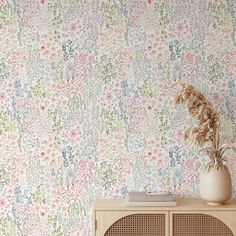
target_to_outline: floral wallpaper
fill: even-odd
[[[236,144],[236,0],[58,0],[0,0],[0,197],[0,236],[87,236],[92,235],[92,204],[94,199],[125,197],[128,191],[159,190],[170,191],[179,196],[195,197],[199,196],[198,178],[200,166],[208,159],[197,149],[187,146],[180,133],[193,121],[187,116],[183,107],[175,107],[173,99],[176,91],[175,82],[184,81],[195,85],[214,105],[221,116],[221,141]],[[231,171],[234,184],[234,197],[236,192],[236,158],[232,153],[228,153],[227,160]]]

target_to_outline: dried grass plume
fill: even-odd
[[[193,86],[188,84],[181,83],[181,89],[177,93],[175,100],[175,104],[185,104],[188,112],[191,116],[195,118],[197,122],[197,126],[188,128],[184,133],[184,138],[189,140],[193,144],[200,147],[203,147],[203,149],[211,159],[209,166],[215,166],[218,168],[223,166],[223,162],[226,159],[223,159],[223,155],[226,150],[231,148],[231,146],[226,144],[220,146],[219,128],[220,124],[219,120],[219,116],[213,106],[210,102],[206,100],[205,96]]]

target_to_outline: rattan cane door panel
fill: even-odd
[[[175,213],[171,214],[171,222],[172,236],[228,236],[232,236],[236,235],[235,224],[236,226],[236,216],[235,212],[225,211],[227,212],[220,212],[216,211],[212,212],[206,211],[208,212],[197,212]]]
[[[122,218],[117,221],[106,231],[105,236],[165,236],[165,215],[163,214],[133,214],[135,215],[130,215]]]
[[[97,225],[96,236],[168,236],[169,225],[168,222],[168,212],[155,212],[149,211],[151,212],[127,211],[128,212],[121,211],[113,212],[106,211],[104,212],[96,212]]]

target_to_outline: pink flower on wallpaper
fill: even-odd
[[[216,108],[218,111],[217,107],[218,108],[222,106],[224,106],[225,102],[225,95],[227,94],[222,91],[220,94],[215,90],[212,90],[209,94],[208,96],[210,101],[213,103]],[[217,90],[220,89],[221,86],[220,85],[217,89]]]
[[[78,167],[81,169],[85,169],[87,165],[87,161],[83,160],[79,160],[78,163]]]
[[[76,124],[76,125],[70,127],[67,131],[67,133],[65,133],[65,142],[70,144],[74,146],[76,146],[76,148],[79,148],[83,146],[84,144],[84,142],[82,130],[81,126]]]
[[[79,94],[81,86],[81,81],[77,79],[66,80],[64,79],[62,80],[56,81],[52,84],[51,89],[52,87],[53,94],[55,101],[53,102],[56,102],[60,101],[65,105],[67,104],[71,96],[75,94]]]
[[[3,91],[5,92],[0,92],[0,110],[5,110],[6,107],[10,106],[11,102],[12,104],[12,99],[7,95],[9,94],[4,94],[7,92]]]
[[[204,44],[205,49],[207,55],[211,57],[213,55],[217,57],[218,57],[219,54],[225,53],[228,49],[227,45],[231,44],[232,40],[232,36],[231,38],[232,32],[232,28],[227,25],[223,25],[225,26],[219,26],[214,28],[208,28],[206,34],[206,38]]]
[[[159,149],[155,149],[148,152],[145,157],[145,166],[151,166],[152,171],[156,172],[155,173],[159,170],[162,170],[166,168],[168,164],[168,159],[167,155],[162,151],[164,150]]]
[[[135,134],[142,132],[142,125],[144,121],[146,116],[146,112],[142,110],[141,111],[137,111],[130,117],[129,122],[130,120],[130,124],[129,126],[132,132],[133,133],[137,133]]]
[[[130,19],[130,23],[134,28],[139,27],[142,25],[142,18],[145,13],[145,11],[143,7],[145,3],[140,1],[139,0],[136,4],[131,10],[129,15]]]
[[[32,0],[28,2],[27,6],[21,14],[22,14],[21,20],[22,18],[22,23],[26,26],[30,26],[35,22],[34,19],[37,19],[39,17],[40,9],[39,1],[35,0]]]
[[[108,135],[106,135],[100,138],[98,142],[97,152],[99,153],[99,159],[108,159],[115,156],[118,152],[122,152],[122,153],[126,152],[126,148],[124,144],[124,134],[121,132],[116,132],[116,133]]]
[[[145,116],[147,114],[154,114],[155,110],[160,106],[163,101],[162,98],[163,100],[165,96],[164,94],[160,94],[160,97],[159,95],[158,99],[160,99],[160,104],[158,104],[157,99],[157,98],[152,98],[152,99],[144,97],[141,98],[140,101],[139,107],[136,109],[141,110],[141,109],[145,112]]]
[[[37,204],[30,204],[30,208],[29,205],[25,203],[20,203],[22,204],[18,204],[15,208],[15,214],[17,218],[25,222],[23,223],[21,229],[21,233],[24,235],[30,235],[35,236],[42,235],[38,233],[40,232],[43,235],[47,235],[48,232],[50,232],[50,228],[48,222],[41,213],[45,212],[45,207],[36,205]]]
[[[5,201],[1,199],[0,200],[0,208],[5,206]]]
[[[180,126],[174,130],[174,131],[171,136],[170,138],[169,136],[169,142],[178,146],[182,146],[180,147],[185,148],[186,144],[187,145],[185,141],[184,143],[184,139],[183,134],[184,130],[188,129],[187,128],[185,125],[181,125],[183,126]]]
[[[146,53],[149,58],[154,59],[160,61],[165,61],[168,55],[168,49],[165,42],[161,39],[161,36],[159,31],[154,32],[148,33],[147,32],[146,38],[147,36],[146,48],[144,52],[145,53]]]
[[[182,79],[187,80],[191,79],[192,80],[196,79],[199,77],[200,69],[200,64],[202,60],[202,59],[200,55],[193,55],[192,53],[188,52],[184,54],[183,54],[181,58],[182,63],[182,67],[181,74]]]
[[[40,51],[41,57],[45,59],[48,63],[56,63],[62,59],[62,51],[59,44],[58,43],[55,39],[54,36],[55,36],[53,32],[48,32],[48,33],[41,35],[40,36],[40,44],[38,50]]]
[[[95,168],[95,164],[91,161],[89,161],[81,159],[82,160],[77,160],[75,164],[75,178],[74,180],[75,186],[80,186],[80,189],[82,189],[92,180],[94,168]]]
[[[196,171],[200,171],[199,170],[202,164],[200,161],[195,161],[194,166]]]
[[[18,156],[15,156],[11,159],[6,168],[9,173],[10,173],[11,177],[11,181],[13,181],[15,183],[19,182],[20,179],[23,174],[25,173],[27,164],[27,160],[25,156],[21,155],[16,155]]]
[[[100,105],[102,105],[105,109],[112,110],[113,107],[117,105],[118,105],[119,101],[119,96],[121,93],[121,84],[118,82],[114,82],[116,83],[113,83],[108,87],[107,88],[101,95],[99,101]]]
[[[60,208],[62,210],[65,217],[68,216],[69,212],[68,213],[68,208],[71,203],[79,199],[80,198],[80,194],[82,190],[82,189],[79,185],[75,185],[68,188],[63,186],[59,186],[55,188],[54,189],[51,194],[52,207],[53,206],[57,206],[52,208],[54,209],[50,209],[50,212],[56,212],[56,209]]]
[[[95,61],[95,57],[92,55],[87,55],[83,53],[78,53],[80,54],[76,54],[74,58],[75,67],[73,72],[73,76],[75,80],[78,80],[81,85],[88,79],[92,72]]]
[[[28,54],[26,49],[24,48],[18,48],[12,52],[8,58],[7,62],[10,68],[11,76],[13,78],[19,76],[22,71],[22,70],[25,66],[27,62]]]
[[[236,110],[236,97],[231,97],[230,99],[230,103],[232,107],[233,110]]]
[[[75,229],[73,229],[68,232],[68,236],[80,236],[84,234],[81,234],[81,230]]]
[[[143,154],[142,154],[147,162],[152,162],[156,167],[157,168],[164,168],[166,165],[166,161],[167,155],[165,154],[165,150],[163,150],[161,143],[161,137],[160,137],[157,135],[153,136],[155,137],[147,137],[146,140],[146,147],[143,151]]]
[[[0,29],[0,39],[1,45],[0,43],[0,48],[2,55],[9,53],[9,52],[15,48],[15,46],[18,42],[17,37],[18,29],[15,25],[13,26],[8,28],[4,28],[6,27]]]
[[[105,94],[100,98],[99,103],[104,107],[109,110],[113,110],[112,109],[114,105],[115,104],[113,98],[114,100],[114,97],[111,93],[107,92],[109,93]]]
[[[181,40],[186,41],[190,40],[191,38],[191,33],[190,28],[189,19],[185,18],[181,18],[181,19],[176,20],[174,26],[173,24],[172,32],[173,36]]]
[[[133,53],[130,49],[126,49],[121,51],[115,56],[114,62],[118,67],[118,71],[122,77],[122,79],[128,69],[132,67],[133,63],[133,59],[134,57]]]
[[[82,37],[83,31],[83,30],[79,21],[80,20],[74,20],[70,22],[69,23],[66,27],[65,32],[68,37],[72,39],[80,39],[81,35]]]
[[[128,177],[132,172],[134,163],[132,162],[134,161],[132,157],[130,156],[125,156],[117,158],[115,163],[114,164],[114,170],[118,176],[119,180],[119,181],[124,182],[126,181]]]
[[[0,102],[2,103],[6,101],[7,97],[2,93],[0,93]]]
[[[2,198],[1,196],[0,203],[0,214],[2,219],[9,216],[11,213],[11,205],[14,201],[14,198],[12,197],[7,197],[10,195],[5,194],[2,190],[1,194]]]
[[[226,77],[227,79],[231,79],[232,77],[236,72],[236,50],[234,49],[230,50],[229,50],[225,52],[221,60],[221,63],[224,65],[226,73]]]
[[[58,164],[62,163],[62,159],[59,152],[56,147],[53,139],[49,137],[50,138],[45,138],[41,140],[38,140],[38,145],[36,151],[36,153],[34,153],[35,158],[37,158],[39,159],[41,164],[46,165],[53,167],[57,166]]]
[[[40,109],[37,106],[37,99],[34,99],[30,100],[27,98],[21,97],[17,97],[15,100],[15,107],[17,113],[18,113],[20,120],[21,118],[22,125],[26,131],[28,131],[32,130],[32,125],[36,122],[38,118],[40,113]]]
[[[191,160],[187,160],[185,163],[186,167],[191,169],[193,166],[193,161]]]

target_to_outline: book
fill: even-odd
[[[176,201],[170,202],[132,202],[126,201],[125,205],[128,206],[141,206],[139,207],[144,206],[177,206],[177,205]]]
[[[172,194],[168,193],[160,192],[162,193],[156,192],[129,192],[127,202],[126,200],[126,205],[129,206],[175,206],[177,205],[175,197]]]

